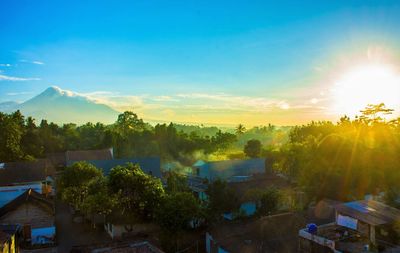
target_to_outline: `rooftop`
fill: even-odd
[[[110,173],[111,169],[117,166],[123,166],[127,164],[127,163],[138,164],[142,170],[144,172],[152,175],[155,177],[161,178],[162,177],[160,168],[161,166],[161,162],[159,157],[149,157],[147,158],[130,158],[122,159],[100,160],[88,160],[87,162],[101,169],[102,169],[104,174],[107,175]]]
[[[100,160],[109,160],[113,159],[113,153],[112,148],[108,148],[110,149],[92,150],[86,150],[66,151],[65,154],[66,159],[67,163],[67,167],[68,166],[75,162],[79,161]]]
[[[265,159],[263,158],[255,158],[251,159],[233,159],[229,160],[213,161],[207,162],[200,160],[193,164],[193,167],[201,167],[208,166],[213,169],[218,170],[232,169],[236,169],[247,168],[256,166],[257,167],[262,166],[264,169],[265,165]]]
[[[3,163],[0,169],[0,186],[4,186],[16,184],[27,183],[41,181],[45,181],[47,176],[52,176],[55,174],[55,170],[52,164],[49,160],[45,159],[37,159],[39,160],[31,161],[17,162]]]
[[[26,191],[21,195],[13,200],[2,207],[0,209],[0,217],[1,217],[12,211],[16,209],[21,205],[25,203],[32,203],[37,205],[41,207],[48,212],[52,214],[54,214],[54,203],[45,197],[41,194],[31,189],[30,189]]]
[[[336,210],[342,214],[355,218],[365,223],[377,226],[377,225],[390,224],[400,220],[400,210],[397,209],[376,201],[372,200],[363,200],[359,201],[349,202],[341,204],[335,206]]]

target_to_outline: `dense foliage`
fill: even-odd
[[[210,159],[224,159],[232,157],[240,158],[244,157],[242,150],[246,142],[250,139],[259,139],[265,146],[282,144],[286,137],[287,129],[276,129],[272,126],[264,127],[255,127],[246,131],[244,126],[238,134],[233,133],[234,129],[223,131],[215,127],[191,126],[168,124],[158,124],[153,126],[145,122],[132,112],[125,112],[119,115],[115,123],[111,125],[105,125],[101,123],[89,123],[79,126],[71,123],[60,126],[43,120],[37,125],[32,117],[25,118],[19,111],[10,114],[0,113],[0,161],[4,162],[24,160],[30,160],[43,157],[50,153],[62,152],[68,150],[79,150],[96,149],[114,147],[115,157],[132,157],[159,156],[164,160],[178,160],[192,162],[197,159],[206,157]]]
[[[345,116],[336,124],[329,122],[313,122],[307,125],[294,127],[290,134],[290,140],[282,149],[275,167],[280,170],[293,180],[298,182],[303,188],[311,199],[318,199],[326,197],[341,200],[349,200],[363,198],[365,194],[376,194],[385,190],[389,202],[393,202],[400,192],[400,175],[399,171],[400,165],[400,124],[399,120],[385,121],[383,115],[392,112],[382,104],[379,105],[369,105],[365,110],[361,111],[362,115],[352,120]]]

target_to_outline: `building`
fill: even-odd
[[[87,162],[95,166],[103,171],[104,175],[108,175],[110,173],[111,169],[117,166],[125,166],[127,163],[138,164],[144,173],[151,175],[158,178],[162,178],[161,169],[160,170],[161,164],[160,158],[156,157],[151,157],[149,158],[132,158],[122,159],[100,160],[88,160]]]
[[[343,253],[361,252],[373,247],[378,248],[382,252],[400,252],[398,237],[400,231],[396,231],[396,223],[400,222],[400,210],[394,208],[373,200],[363,200],[339,204],[335,206],[336,213],[334,222],[319,226],[310,225],[306,228],[299,230],[299,252],[324,252]]]
[[[54,203],[53,201],[41,194],[31,189],[29,189],[13,200],[0,208],[0,224],[4,224],[17,225],[23,227],[23,236],[24,242],[33,245],[53,245],[55,241],[56,230],[55,225],[55,220],[54,213],[55,215]]]
[[[114,159],[113,148],[108,148],[110,149],[92,150],[86,150],[66,151],[65,154],[65,166],[70,166],[76,162],[83,161],[104,160],[110,160]]]
[[[205,162],[201,160],[197,161],[193,166],[194,175],[212,182],[217,179],[224,180],[230,182],[236,182],[245,181],[251,179],[254,175],[259,174],[265,174],[265,159],[255,158],[256,159],[238,160],[229,160],[209,162]]]
[[[21,233],[21,227],[17,225],[1,225],[0,223],[0,252],[5,253],[16,253],[20,252],[19,245],[19,237]]]
[[[147,241],[141,241],[139,242],[117,243],[106,245],[81,246],[77,246],[72,248],[71,252],[78,253],[123,253],[121,252],[130,253],[165,253],[152,244]]]
[[[238,217],[249,216],[256,214],[259,202],[258,201],[260,196],[255,196],[263,191],[273,187],[285,193],[281,199],[279,209],[282,210],[288,210],[292,208],[294,204],[300,205],[302,195],[299,192],[295,191],[287,180],[271,173],[269,174],[261,174],[256,177],[252,177],[251,180],[241,181],[239,182],[235,181],[227,182],[227,187],[229,187],[235,195],[239,203],[238,209],[222,214],[225,219],[229,220],[233,220]],[[206,193],[208,185],[201,177],[188,177],[188,183],[190,188],[197,197],[201,200],[205,201],[209,198]]]
[[[29,189],[32,189],[39,193],[46,194],[54,194],[53,188],[55,171],[54,167],[50,161],[46,159],[38,159],[40,160],[26,162],[22,162],[0,163],[0,207],[6,204],[19,196]]]

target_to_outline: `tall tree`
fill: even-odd
[[[241,135],[246,132],[246,129],[244,125],[243,124],[239,124],[236,128],[236,133],[237,135]]]
[[[262,145],[260,141],[255,139],[252,139],[247,142],[244,148],[244,153],[249,157],[254,158],[259,157],[261,153]]]
[[[77,162],[71,166],[67,167],[62,173],[57,182],[58,192],[63,200],[73,206],[77,209],[81,209],[86,200],[89,195],[89,190],[93,188],[98,182],[104,180],[103,177],[102,171],[94,166],[86,162]]]
[[[24,159],[25,155],[21,147],[21,140],[24,133],[24,118],[19,111],[17,111],[9,115],[8,114],[0,113],[0,161],[5,162],[14,161]]]
[[[138,218],[147,219],[154,217],[154,213],[159,207],[161,199],[165,193],[160,180],[144,173],[139,166],[129,163],[125,166],[118,166],[112,169],[109,176],[109,186],[112,193],[118,196],[120,204],[120,211],[125,215],[130,213],[134,215]]]

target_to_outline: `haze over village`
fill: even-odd
[[[400,2],[392,0],[370,1],[236,1],[49,1],[5,0],[0,5],[0,251],[4,253],[118,253],[122,252],[141,253],[328,253],[400,252],[400,32]]]

